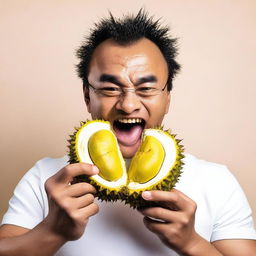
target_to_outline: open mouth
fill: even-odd
[[[143,119],[139,118],[124,118],[116,120],[115,120],[113,124],[113,128],[115,132],[117,139],[119,143],[125,146],[132,146],[136,144],[141,138],[142,133],[145,126],[145,122]]]

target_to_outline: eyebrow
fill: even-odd
[[[121,82],[119,80],[117,76],[109,74],[102,74],[99,79],[100,82],[108,82],[121,86],[123,86]],[[135,86],[137,86],[144,83],[151,82],[157,82],[157,77],[153,75],[148,75],[143,77],[142,77],[137,80],[135,84]]]
[[[147,76],[146,76],[139,78],[137,82],[136,81],[135,85],[138,85],[149,82],[157,82],[157,77],[153,75],[149,75]]]
[[[108,74],[102,74],[99,79],[100,82],[108,82],[121,86],[121,83],[116,76]]]

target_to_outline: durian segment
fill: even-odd
[[[89,138],[88,145],[88,150],[91,158],[94,164],[98,167],[100,171],[99,176],[104,179],[108,181],[116,181],[121,178],[124,170],[122,164],[120,157],[118,153],[118,145],[115,138],[114,134],[108,130],[101,130],[96,132]]]
[[[76,154],[79,162],[83,162],[91,164],[95,164],[99,168],[100,172],[99,174],[91,176],[90,179],[94,181],[99,186],[99,190],[109,189],[118,192],[121,188],[121,187],[126,185],[127,179],[126,169],[124,161],[115,136],[111,129],[110,123],[106,121],[95,120],[93,121],[88,121],[80,128],[76,134]],[[114,147],[115,154],[112,150],[112,156],[119,161],[116,162],[111,160],[111,165],[108,169],[112,171],[107,175],[105,167],[110,163],[99,160],[102,158],[96,155],[98,154],[107,153],[106,149],[107,147],[113,150]],[[107,146],[99,142],[96,142],[97,136],[103,136],[107,134],[106,138],[112,144]],[[108,162],[110,157],[111,158],[110,154],[104,159]],[[98,143],[102,146],[104,145],[104,149],[99,147]],[[93,143],[97,143],[94,147]],[[108,181],[103,177],[107,177]],[[89,142],[90,138],[93,140]],[[102,131],[108,131],[103,133]],[[92,153],[93,157],[90,157]],[[116,175],[117,169],[118,171]],[[96,162],[93,161],[96,160]],[[100,168],[103,167],[103,169]]]
[[[171,135],[171,134],[162,130],[158,129],[145,129],[144,132],[143,137],[143,141],[145,141],[148,136],[151,136],[158,140],[161,145],[165,150],[165,154],[160,169],[154,177],[146,182],[143,183],[134,181],[128,183],[128,188],[131,194],[135,191],[139,191],[150,190],[154,188],[170,175],[170,172],[174,167],[177,164],[179,152],[178,150],[179,148],[175,139]],[[146,164],[145,162],[141,164]]]
[[[141,183],[145,183],[154,178],[159,172],[165,157],[165,152],[164,148],[159,140],[153,136],[147,136],[143,137],[142,143],[135,155],[132,159],[128,172],[128,176],[129,182]]]

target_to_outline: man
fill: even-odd
[[[206,162],[186,154],[182,177],[173,191],[146,191],[142,195],[145,200],[159,202],[160,206],[143,209],[139,212],[131,209],[119,203],[100,203],[94,199],[95,187],[86,183],[73,184],[73,179],[78,175],[93,175],[98,173],[98,167],[84,163],[67,165],[67,157],[60,159],[42,159],[24,176],[16,188],[7,213],[4,217],[0,232],[0,255],[64,255],[147,255],[199,255],[251,256],[256,255],[256,235],[253,226],[250,207],[239,185],[227,169],[220,165]],[[168,29],[162,28],[141,10],[136,17],[126,17],[122,20],[115,20],[112,16],[97,25],[87,41],[79,48],[78,55],[79,59],[78,72],[83,81],[85,102],[93,119],[99,118],[110,121],[115,131],[123,156],[128,159],[134,155],[140,144],[141,133],[143,129],[160,125],[169,108],[173,77],[180,68],[175,59],[176,52],[175,41],[167,36]],[[140,91],[151,91],[158,92],[148,97],[141,96]],[[122,129],[120,123],[132,122],[131,128]]]

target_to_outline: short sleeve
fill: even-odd
[[[215,189],[215,201],[217,206],[214,223],[212,236],[211,237],[212,242],[217,240],[228,239],[256,239],[256,233],[254,227],[251,209],[244,193],[242,189],[239,184],[235,178],[229,171],[225,166],[221,176],[221,179],[219,179]]]
[[[33,168],[28,171],[20,181],[16,187],[13,195],[9,202],[9,207],[7,211],[3,217],[2,224],[11,224],[19,226],[26,228],[31,229],[37,225],[37,224],[43,220],[44,216],[44,201],[43,197],[44,197],[41,184],[40,173],[39,168],[37,163]]]

